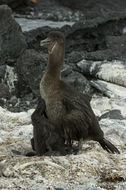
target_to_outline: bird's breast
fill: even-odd
[[[58,101],[54,101],[52,102],[48,102],[46,106],[46,111],[48,118],[53,124],[58,125],[56,124],[60,125],[65,114],[65,110],[63,104],[62,106],[62,102]]]
[[[45,100],[46,108],[46,113],[49,120],[54,124],[56,124],[62,121],[62,119],[65,113],[65,109],[63,104],[62,101],[62,92],[60,88],[58,87],[57,83],[53,82],[54,83],[48,83],[48,81],[42,79],[40,85],[40,91],[41,97]]]

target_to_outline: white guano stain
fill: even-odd
[[[101,68],[97,74],[97,76],[99,79],[103,79],[103,80],[112,82],[113,83],[118,84],[122,86],[125,86],[126,88],[126,66],[122,64],[121,63],[120,61],[116,61],[110,62],[106,61],[108,62],[105,62],[105,64],[103,64],[102,63]]]
[[[16,80],[17,82],[18,78],[16,72],[15,72],[13,67],[7,66],[6,67],[6,71],[4,79],[6,82],[9,88],[9,92],[11,93],[15,88],[15,84],[14,84]]]

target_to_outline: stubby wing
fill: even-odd
[[[67,124],[68,129],[71,129],[77,131],[78,136],[85,138],[88,133],[88,137],[94,139],[98,140],[99,136],[101,138],[103,137],[103,133],[100,127],[96,117],[90,105],[90,104],[89,100],[87,96],[79,92],[74,90],[72,87],[67,85],[66,83],[62,82],[63,90],[64,88],[63,95],[63,102],[65,106],[67,113],[68,116],[65,118],[70,118],[70,123],[72,122],[71,126],[70,128]]]
[[[88,136],[88,126],[85,121],[86,121],[84,117],[83,113],[78,110],[74,109],[72,109],[68,111],[63,119],[62,125],[63,125],[62,129],[64,130],[63,133],[66,140],[71,143],[73,139],[78,141],[83,138],[84,139],[86,139]],[[68,102],[67,105],[68,107]],[[65,103],[64,105],[66,105]]]

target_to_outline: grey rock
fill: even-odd
[[[117,98],[117,100],[121,98],[125,99],[126,88],[115,84],[109,83],[111,82],[107,82],[100,80],[91,80],[90,82],[91,86],[92,86],[99,91],[104,95],[110,98],[115,98],[113,97]]]
[[[42,75],[42,71],[43,71],[45,67],[45,63],[48,61],[43,57],[45,57],[44,54],[42,55],[34,50],[26,50],[23,55],[21,55],[17,61],[16,67],[18,74],[18,87],[19,94],[23,94],[24,90],[28,90],[24,93],[28,92],[29,88],[30,88],[31,91],[38,97],[40,93],[39,92],[39,86]]]
[[[126,146],[126,130],[124,130],[124,132],[122,134],[120,138],[122,139]]]
[[[3,83],[0,83],[0,98],[10,99],[8,98],[10,98],[10,94],[9,89],[7,85]]]
[[[72,71],[68,76],[64,77],[63,78],[64,81],[68,83],[75,88],[75,89],[80,91],[86,94],[91,95],[92,93],[92,89],[88,80],[80,73],[76,71]]]
[[[109,49],[113,49],[112,54],[114,55],[115,59],[119,59],[117,58],[120,57],[123,55],[124,58],[126,58],[126,53],[125,55],[126,47],[126,35],[122,35],[120,36],[107,36],[106,39],[107,48]]]
[[[121,60],[126,58],[125,49],[125,43],[126,38],[120,31],[124,29],[125,23],[126,14],[114,17],[110,16],[108,17],[102,17],[103,15],[98,19],[99,18],[87,19],[83,21],[85,22],[78,22],[76,23],[72,26],[66,26],[59,29],[54,27],[53,30],[59,30],[63,32],[65,34],[66,38],[66,62],[67,64],[71,63],[75,63],[83,59],[84,58],[90,60],[106,60],[121,59]],[[52,27],[43,27],[27,32],[25,32],[26,40],[28,43],[29,48],[35,48],[36,50],[40,50],[39,44],[40,40],[45,38],[47,36],[48,32],[52,31]],[[109,38],[111,38],[111,43],[109,42]],[[119,34],[118,38],[117,34]],[[26,24],[25,27],[27,27]]]
[[[23,52],[26,47],[26,43],[24,37],[22,33],[21,28],[16,22],[14,18],[11,16],[12,12],[10,8],[6,5],[1,5],[0,8],[0,57],[1,63],[4,62],[4,63],[7,62],[8,59],[15,59]]]
[[[82,72],[86,75],[90,75],[96,78],[102,79],[102,80],[117,84],[122,86],[126,87],[126,79],[125,81],[126,75],[126,61],[121,61],[117,60],[113,61],[89,61],[83,60],[78,63],[77,64],[81,71]]]
[[[6,70],[6,66],[4,65],[0,65],[0,83],[2,79],[4,79],[5,74]]]
[[[66,62],[68,62],[68,64],[71,63],[74,65],[76,63],[82,60],[83,58],[83,56],[84,52],[82,51],[74,51],[74,48],[72,51],[67,53],[66,56],[67,58]],[[66,43],[66,45],[67,45],[67,44]]]
[[[18,101],[17,97],[16,96],[12,96],[10,100],[9,99],[9,103],[13,105],[14,106]]]
[[[33,3],[31,7],[20,7],[20,9],[15,13],[20,13],[20,11],[25,15],[21,15],[23,16],[29,18],[41,19],[55,21],[53,22],[62,21],[75,21],[79,20],[79,19],[82,14],[81,12],[77,11],[73,11],[67,8],[66,8],[59,4],[54,0],[53,1],[49,0],[41,0],[33,6]],[[16,16],[20,17],[22,16],[18,14],[16,14]],[[27,0],[29,2],[26,4],[30,5],[29,0]],[[26,2],[26,0],[24,1]]]
[[[40,27],[48,26],[52,28],[60,28],[64,26],[64,25],[68,25],[72,26],[74,23],[75,22],[59,21],[60,22],[46,20],[42,19],[38,19],[32,20],[34,19],[20,18],[15,18],[15,19],[19,24],[21,27],[23,32],[27,32],[33,30],[34,30]]]
[[[63,32],[65,34],[66,38],[66,62],[67,64],[72,63],[76,63],[84,58],[86,59],[93,60],[106,60],[121,59],[121,60],[126,58],[125,49],[125,35],[123,35],[120,31],[124,28],[125,24],[126,13],[125,15],[116,17],[113,18],[112,16],[108,17],[102,17],[94,19],[88,19],[83,21],[85,22],[78,22],[76,23],[72,26],[65,26],[59,29],[54,27],[53,30],[59,30]],[[34,48],[38,51],[42,50],[39,45],[40,40],[45,38],[47,36],[48,32],[52,31],[52,27],[42,27],[28,32],[24,32],[29,48]],[[109,42],[109,38],[111,38],[111,42]],[[119,33],[119,35],[117,38],[117,33]],[[27,27],[26,24],[25,27]],[[122,18],[121,20],[119,19]]]
[[[15,8],[23,4],[24,2],[24,0],[0,0],[0,6],[2,4],[6,4],[12,8]]]
[[[100,116],[99,120],[102,119],[107,118],[114,119],[117,120],[115,119],[123,120],[124,118],[121,114],[120,110],[118,110],[114,109],[116,110],[111,110],[107,112]]]
[[[65,77],[72,73],[72,68],[68,65],[64,65],[62,70],[61,73],[61,77]]]
[[[125,141],[125,137],[124,139],[123,136],[125,130],[126,120],[114,119],[102,118],[99,122],[101,127],[103,130],[106,136],[116,136],[118,140],[118,137],[123,143],[124,145]],[[121,137],[122,135],[122,139]],[[116,139],[115,140],[116,142]]]
[[[68,39],[68,46],[69,50],[79,51],[83,51],[84,53],[84,58],[90,60],[106,60],[121,59],[121,60],[126,58],[125,49],[125,35],[121,35],[123,34],[119,32],[123,30],[126,14],[122,20],[120,15],[117,16],[112,18],[112,15],[111,15],[103,17],[102,13],[101,16],[90,19],[88,18],[85,22],[85,19],[83,23],[79,23],[79,22],[74,25],[73,26],[67,37]],[[111,43],[109,42],[109,38],[111,38]],[[117,37],[117,33],[119,34]]]
[[[28,32],[24,32],[24,34],[28,47],[28,49],[36,49],[34,50],[39,51],[41,50],[42,52],[42,48],[40,48],[40,40],[44,39],[48,36],[47,35],[51,30],[51,28],[49,27],[42,27],[40,28],[35,29],[37,30],[32,30]]]
[[[98,12],[100,12],[104,11],[105,8],[106,12],[109,12],[109,9],[112,13],[112,10],[125,10],[125,7],[124,7],[126,4],[125,0],[115,1],[116,0],[111,0],[111,2],[108,0],[105,1],[107,2],[92,0],[87,0],[89,1],[83,0],[77,0],[79,1],[73,0],[68,0],[70,1],[64,0],[54,0],[64,6],[68,7],[74,10],[77,10],[86,11],[87,9],[92,11],[93,12],[92,14],[97,12],[97,14],[101,14]],[[103,10],[101,10],[102,8]]]

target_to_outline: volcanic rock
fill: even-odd
[[[23,35],[21,31],[21,27],[17,24],[15,20],[12,16],[12,12],[10,8],[6,5],[1,5],[0,8],[0,64],[8,63],[6,62],[10,59],[14,59],[14,60],[24,51],[26,47],[26,43]]]
[[[93,77],[116,84],[126,87],[126,61],[112,60],[114,61],[89,61],[83,60],[78,63],[77,62],[77,66],[81,69],[79,70],[86,75],[91,75]]]
[[[25,0],[0,0],[0,5],[5,4],[7,4],[9,7],[14,8],[15,8],[23,4],[24,4]]]
[[[38,98],[40,95],[39,90],[39,86],[42,75],[42,71],[44,70],[46,61],[44,54],[41,55],[41,54],[32,49],[28,49],[30,50],[26,50],[19,58],[17,62],[16,67],[18,75],[18,91],[20,95],[27,89],[28,91],[26,92],[28,92],[32,91]]]

